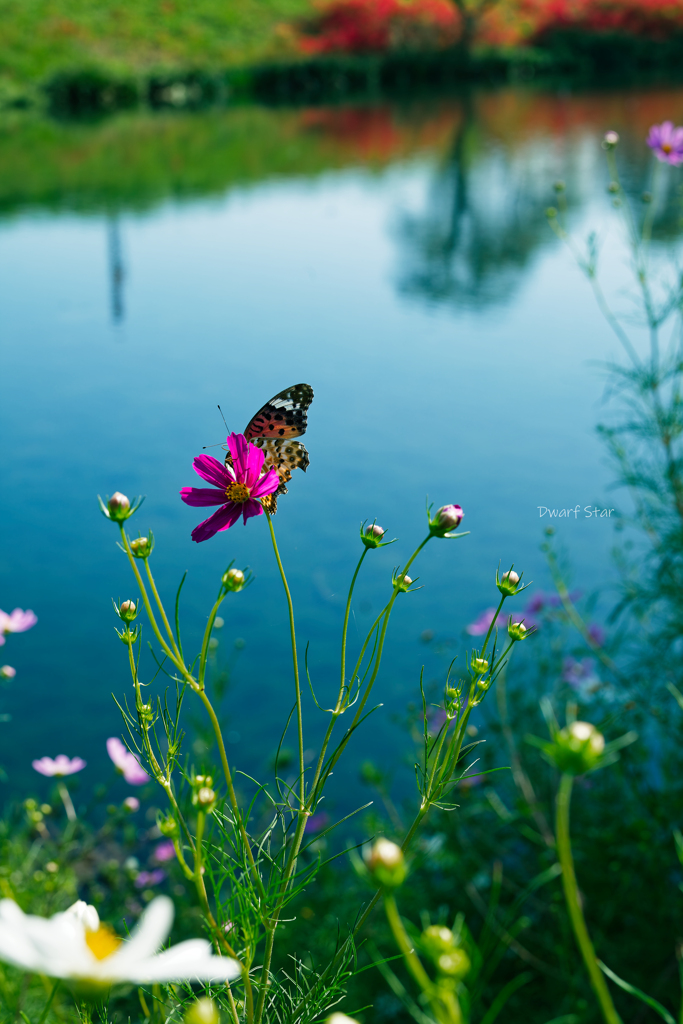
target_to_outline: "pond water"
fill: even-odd
[[[358,796],[355,767],[367,756],[386,766],[400,761],[402,734],[394,721],[417,696],[422,663],[428,680],[439,680],[468,623],[496,600],[495,569],[512,563],[546,588],[539,507],[623,506],[594,427],[607,412],[598,362],[622,356],[571,256],[549,230],[544,213],[559,177],[567,183],[571,225],[579,238],[597,226],[604,245],[606,286],[618,295],[625,268],[599,140],[607,128],[622,133],[621,160],[633,191],[647,187],[651,164],[642,141],[651,122],[682,116],[682,90],[571,96],[505,89],[408,106],[271,111],[245,108],[196,114],[127,115],[89,126],[16,120],[0,129],[0,290],[3,313],[0,400],[2,494],[1,606],[33,608],[39,623],[30,633],[10,637],[1,654],[18,672],[2,693],[2,762],[9,775],[3,793],[46,791],[29,766],[35,756],[78,753],[90,763],[79,781],[84,794],[109,770],[103,743],[122,728],[111,694],[131,696],[124,649],[116,636],[111,599],[137,596],[113,528],[97,511],[96,494],[147,495],[133,526],[157,535],[154,565],[160,588],[171,604],[181,574],[189,570],[182,603],[187,648],[197,641],[221,574],[231,559],[254,570],[255,585],[225,603],[219,659],[231,664],[231,684],[223,709],[235,764],[254,772],[271,756],[292,697],[286,610],[263,517],[195,546],[189,533],[202,516],[179,501],[179,488],[197,481],[190,463],[203,446],[225,440],[218,402],[231,429],[241,429],[262,403],[285,386],[304,380],[316,389],[306,437],[312,464],[306,475],[297,473],[274,521],[295,601],[301,646],[310,640],[311,679],[324,706],[335,688],[341,620],[348,581],[360,551],[358,522],[376,518],[399,542],[368,557],[352,620],[353,644],[386,600],[393,566],[404,561],[425,533],[424,501],[461,503],[471,535],[459,542],[431,541],[415,568],[425,589],[398,602],[375,695],[383,706],[349,751],[350,769],[335,796],[339,808]],[[586,591],[606,583],[615,536],[612,521],[581,514],[553,522],[572,559],[574,583]],[[323,719],[306,694],[305,718],[314,740]]]

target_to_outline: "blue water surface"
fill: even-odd
[[[254,571],[254,586],[226,601],[219,657],[235,663],[223,714],[236,766],[258,772],[274,751],[293,697],[286,610],[264,516],[196,546],[189,533],[202,516],[179,500],[180,487],[197,482],[191,458],[226,435],[216,406],[220,402],[230,429],[242,429],[261,403],[284,387],[305,380],[316,389],[306,439],[312,462],[306,475],[297,472],[274,522],[294,599],[301,652],[308,641],[312,681],[321,705],[329,706],[337,687],[340,631],[347,585],[360,551],[359,522],[376,519],[398,543],[368,555],[350,625],[353,650],[390,592],[392,568],[405,561],[426,532],[425,502],[462,504],[470,536],[459,541],[432,540],[414,567],[424,589],[397,601],[375,698],[384,705],[350,746],[348,771],[331,794],[341,808],[358,797],[357,766],[365,757],[389,767],[402,759],[405,737],[393,720],[418,693],[421,665],[428,680],[442,679],[447,658],[433,649],[449,638],[456,654],[464,626],[496,601],[495,570],[513,563],[539,588],[548,588],[539,508],[623,507],[610,487],[614,474],[594,429],[607,411],[599,362],[623,356],[570,252],[549,232],[544,215],[558,177],[569,184],[571,226],[580,239],[595,225],[604,237],[606,287],[618,295],[628,267],[606,188],[600,131],[619,126],[625,138],[623,161],[639,184],[647,173],[639,128],[628,126],[630,95],[611,95],[584,126],[569,97],[507,93],[504,102],[555,112],[517,138],[502,139],[474,120],[478,146],[460,157],[439,143],[368,168],[360,158],[315,174],[295,173],[180,201],[169,196],[147,210],[51,211],[29,202],[0,223],[0,300],[3,311],[0,399],[2,492],[1,607],[33,608],[39,621],[30,633],[9,637],[1,655],[18,673],[3,691],[2,762],[8,774],[5,796],[46,788],[30,769],[33,757],[62,753],[85,756],[84,794],[108,771],[104,740],[123,731],[112,694],[131,697],[132,687],[111,601],[138,595],[113,526],[99,514],[95,497],[119,491],[147,497],[131,526],[157,536],[152,568],[170,607],[181,575],[189,571],[181,602],[186,649],[197,645],[222,572],[231,561]],[[552,522],[571,555],[575,583],[588,592],[610,579],[612,520],[581,513]],[[305,721],[311,751],[325,721],[305,692]],[[657,101],[674,115],[683,95],[671,93]]]

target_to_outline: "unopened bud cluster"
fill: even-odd
[[[575,721],[554,735],[552,747],[552,758],[559,769],[563,772],[573,775],[580,775],[596,767],[601,760],[605,749],[605,743],[604,736],[590,723],[579,721]]]
[[[407,867],[403,852],[398,845],[384,838],[380,838],[368,849],[364,851],[365,864],[374,881],[384,888],[396,888],[402,884],[407,874]]]
[[[245,585],[246,581],[245,573],[241,570],[234,568],[230,568],[222,575],[222,584],[225,589],[230,592],[238,592],[242,590]]]
[[[220,1024],[220,1014],[218,1008],[212,999],[205,997],[201,997],[191,1004],[186,1011],[183,1019],[185,1024]]]
[[[164,836],[168,838],[175,838],[179,833],[179,826],[176,820],[170,815],[163,816],[159,815],[156,822],[159,832]]]
[[[408,592],[413,582],[412,578],[404,573],[403,574],[395,572],[392,577],[392,585],[400,592]]]
[[[131,622],[136,618],[138,613],[136,603],[131,600],[126,600],[121,603],[117,610],[120,618],[125,622]]]
[[[464,977],[470,969],[471,965],[469,957],[458,945],[452,931],[444,926],[432,925],[425,929],[420,938],[421,944],[426,953],[430,956],[440,974],[456,979]]]
[[[605,150],[610,150],[615,148],[619,141],[619,135],[616,131],[610,130],[604,134],[602,146]]]
[[[125,495],[118,491],[108,498],[106,504],[98,497],[100,508],[104,516],[114,522],[123,522],[135,513],[142,503],[143,498],[137,498],[131,503],[130,499]]]
[[[535,627],[526,627],[523,622],[513,623],[511,618],[508,624],[508,635],[512,641],[520,641],[525,639],[535,631]]]
[[[457,529],[465,515],[460,505],[454,504],[450,504],[439,508],[433,518],[428,512],[429,529],[431,535],[439,537],[447,537],[451,536],[451,532]]]
[[[386,531],[380,526],[375,523],[369,525],[361,524],[360,533],[360,537],[362,542],[366,548],[377,548],[384,545],[382,543]]]
[[[148,538],[141,536],[130,541],[130,545],[131,551],[135,558],[144,559],[148,558],[151,554],[154,546],[154,538],[151,530]]]
[[[514,595],[518,591],[522,577],[511,568],[500,577],[496,572],[496,585],[501,594],[507,597]]]
[[[213,780],[211,776],[197,775],[191,780],[193,789],[192,798],[192,804],[206,813],[210,813],[214,810],[217,797],[213,787]]]

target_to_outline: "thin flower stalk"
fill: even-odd
[[[604,977],[598,965],[596,955],[590,938],[581,906],[575,872],[571,848],[569,822],[570,803],[573,784],[573,776],[563,772],[556,800],[556,844],[559,862],[562,868],[562,878],[566,904],[576,939],[606,1024],[622,1024],[613,1002]]]

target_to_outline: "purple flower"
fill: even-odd
[[[155,860],[161,863],[171,860],[177,856],[173,842],[171,840],[167,840],[160,843],[155,849],[153,855]]]
[[[606,635],[605,631],[599,624],[591,624],[588,628],[588,634],[594,644],[598,647],[604,646]]]
[[[123,774],[125,781],[132,785],[143,785],[149,780],[149,776],[140,764],[136,757],[129,751],[118,737],[110,737],[106,743],[107,751],[117,770]]]
[[[329,815],[325,812],[321,811],[308,818],[306,825],[306,832],[319,832],[324,830],[329,823],[330,819]]]
[[[15,608],[11,614],[6,613],[0,609],[0,634],[22,632],[26,631],[34,626],[38,620],[34,613],[30,610],[23,611],[21,608]],[[2,641],[4,644],[4,636]]]
[[[476,636],[486,634],[494,619],[496,613],[496,609],[491,607],[485,610],[471,623],[466,628],[466,632],[470,635]],[[497,618],[495,623],[497,627],[504,627],[507,623],[507,617],[501,613]]]
[[[590,699],[601,686],[601,682],[595,671],[595,663],[592,658],[576,659],[569,657],[564,660],[563,666],[562,679],[576,691],[582,699]]]
[[[526,611],[529,613],[534,614],[542,610],[545,605],[547,600],[546,596],[542,592],[538,592],[526,603]]]
[[[162,869],[156,869],[150,872],[144,871],[139,872],[135,878],[134,883],[137,888],[141,889],[146,887],[158,885],[166,879],[166,872]]]
[[[652,149],[659,160],[677,166],[683,163],[683,127],[675,127],[671,121],[666,121],[661,124],[651,126],[647,141],[647,145]]]
[[[254,445],[248,443],[244,435],[231,433],[227,439],[233,465],[224,465],[210,455],[199,455],[193,461],[194,470],[205,480],[214,485],[210,488],[185,487],[180,490],[181,499],[187,504],[196,507],[220,505],[219,509],[192,531],[192,539],[197,542],[204,541],[235,524],[242,514],[245,525],[248,518],[264,514],[259,499],[276,491],[281,481],[274,466],[264,476],[260,476],[265,458],[263,451]]]
[[[61,777],[73,774],[80,771],[86,767],[86,763],[82,758],[78,757],[71,759],[63,754],[59,754],[54,760],[46,756],[32,762],[33,768],[42,775],[49,777]]]

